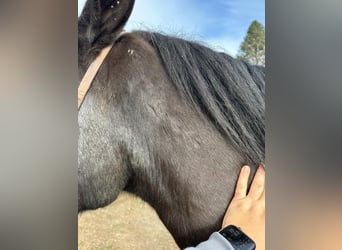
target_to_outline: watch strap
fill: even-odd
[[[221,230],[219,233],[228,240],[233,247],[237,250],[255,250],[256,246],[254,241],[248,237],[245,233],[243,233],[241,229],[233,225],[229,225]]]

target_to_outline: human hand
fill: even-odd
[[[241,170],[234,196],[227,210],[223,220],[222,227],[223,228],[229,225],[234,225],[238,227],[249,237],[256,243],[256,250],[265,250],[265,172],[264,168],[260,166],[257,171],[252,182],[251,187],[247,195],[248,180],[250,173],[250,169],[248,166],[244,166]]]

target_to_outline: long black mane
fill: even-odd
[[[137,33],[145,38],[156,50],[162,62],[171,81],[182,96],[184,96],[194,108],[208,116],[218,129],[222,133],[244,157],[248,161],[245,163],[257,165],[265,159],[265,83],[264,79],[265,75],[264,68],[259,66],[253,66],[223,53],[218,53],[210,49],[195,42],[190,42],[182,39],[164,35],[158,33],[137,31]]]

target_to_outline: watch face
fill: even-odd
[[[237,250],[254,250],[255,248],[255,243],[246,235],[238,228],[234,226],[230,225],[219,232],[231,243],[231,245]]]
[[[228,229],[227,227],[227,232],[229,236],[233,239],[237,240],[241,238],[242,234],[241,235],[241,231],[234,227],[229,227]]]

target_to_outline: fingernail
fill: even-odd
[[[248,165],[244,165],[246,166],[243,166],[242,171],[245,173],[250,170],[250,167]]]
[[[261,165],[260,163],[259,168],[264,170],[265,168],[265,167],[262,163]]]

